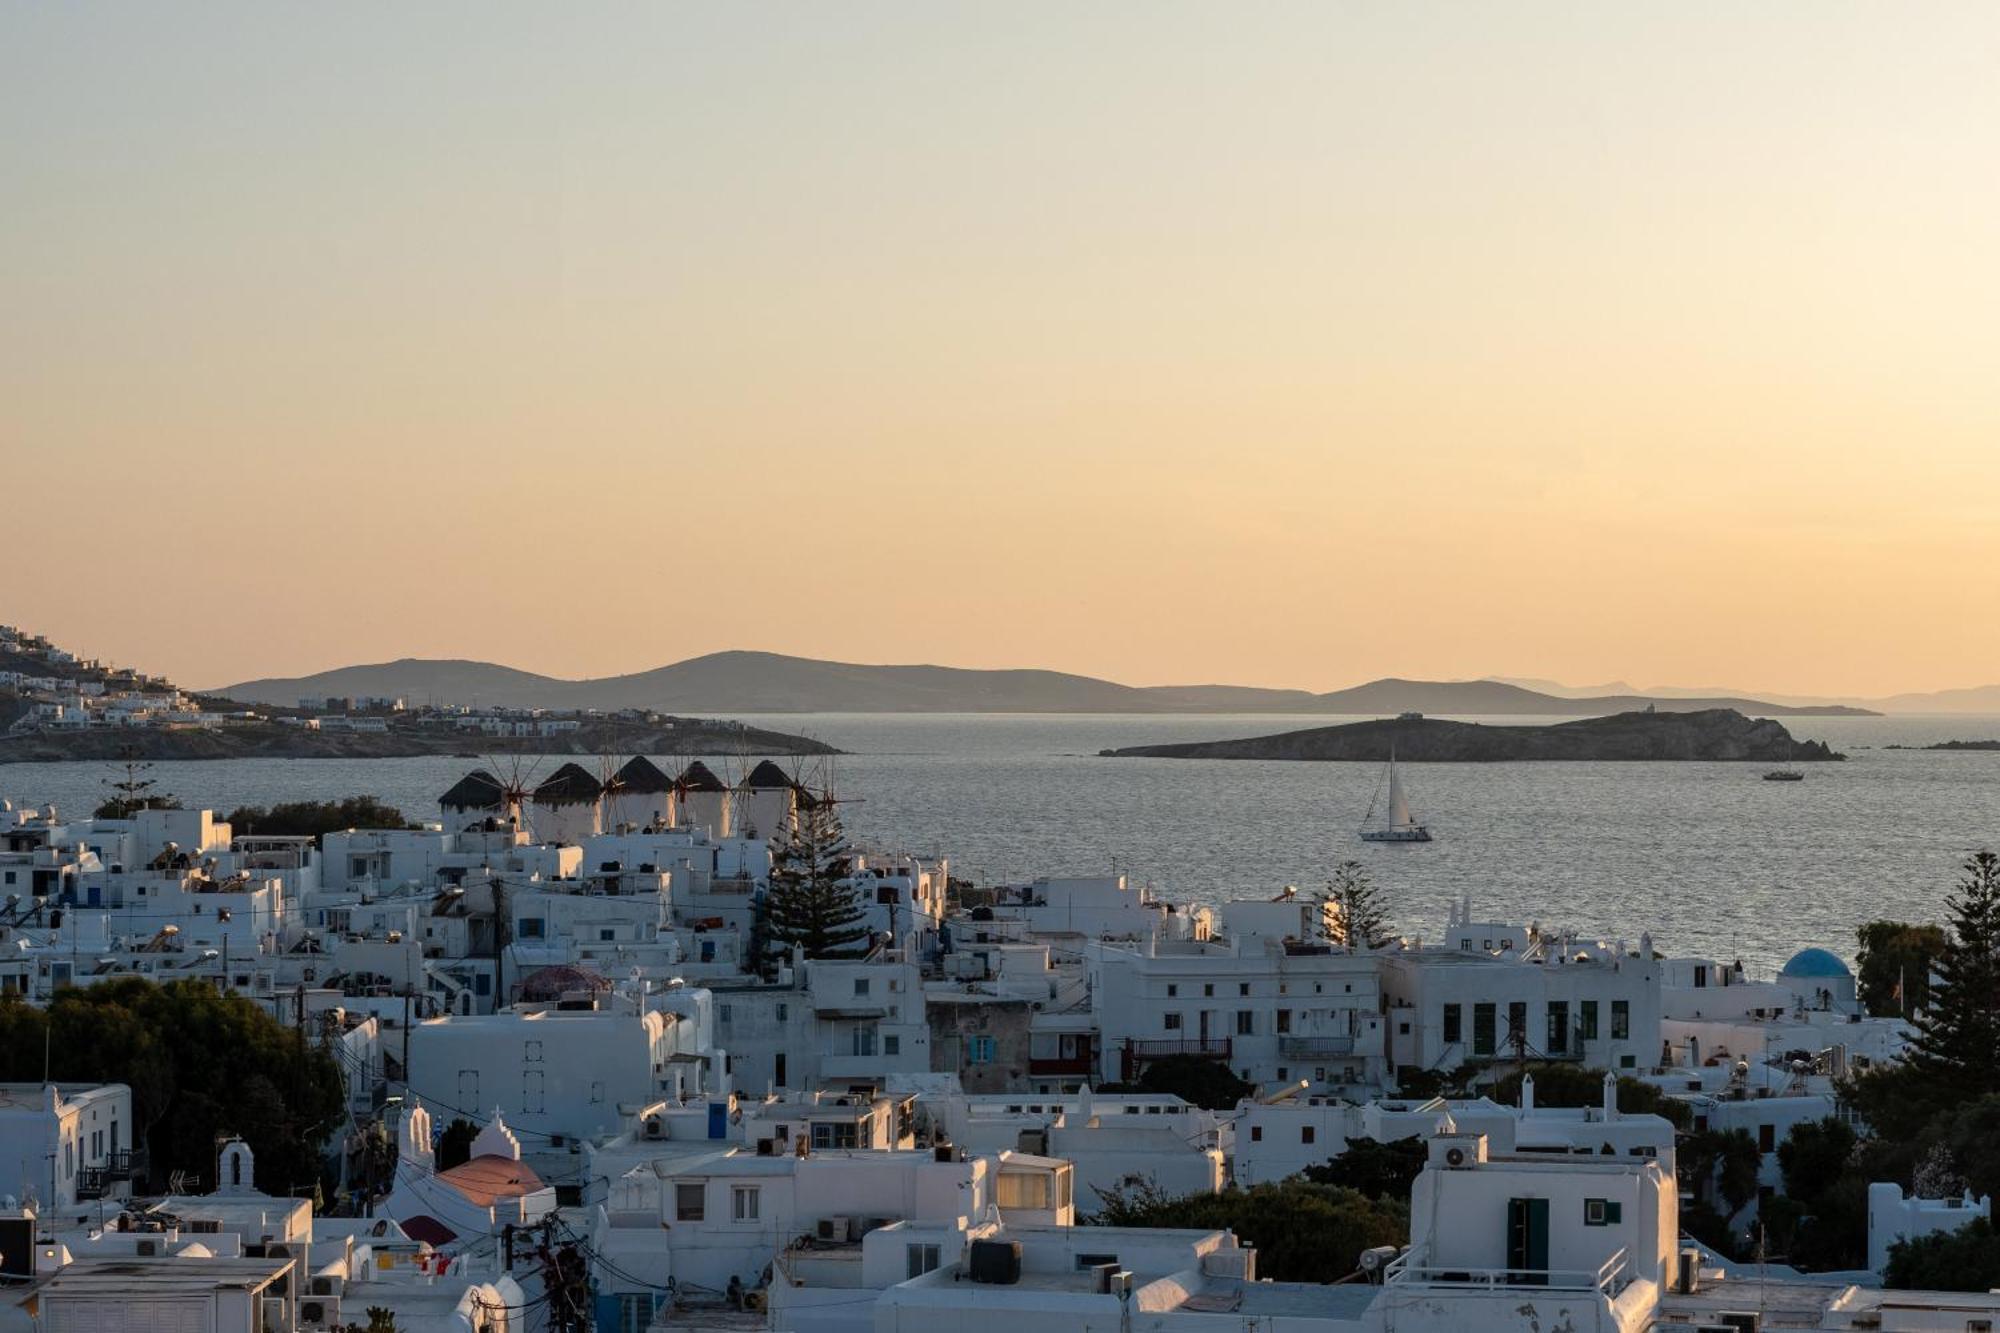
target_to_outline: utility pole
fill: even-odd
[[[504,881],[496,876],[489,880],[493,902],[494,945],[494,989],[493,1006],[496,1014],[502,1006],[504,998],[504,952],[506,945],[507,926]]]

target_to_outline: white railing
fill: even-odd
[[[1385,1284],[1480,1288],[1532,1286],[1563,1290],[1596,1290],[1611,1298],[1631,1283],[1629,1252],[1622,1247],[1595,1270],[1492,1268],[1474,1268],[1428,1263],[1426,1252],[1418,1247],[1391,1261],[1384,1273]]]

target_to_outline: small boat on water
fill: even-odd
[[[1381,823],[1374,822],[1376,804],[1373,798],[1358,835],[1364,841],[1394,843],[1415,843],[1432,841],[1428,828],[1414,820],[1396,764],[1392,747],[1385,774],[1388,798]],[[1377,794],[1383,789],[1378,781]]]
[[[1768,782],[1794,782],[1803,781],[1805,776],[1803,772],[1795,770],[1773,770],[1762,775],[1764,780]]]

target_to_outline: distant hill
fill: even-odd
[[[1781,723],[1767,719],[1753,720],[1731,709],[1691,712],[1632,712],[1545,725],[1487,725],[1435,719],[1366,721],[1235,740],[1150,745],[1102,751],[1109,757],[1384,762],[1392,752],[1399,760],[1419,762],[1582,761],[1828,761],[1843,758],[1818,741],[1797,742]]]
[[[1733,696],[1754,697],[1769,705],[1789,705],[1806,711],[1844,706],[1872,713],[1901,714],[1948,713],[2000,715],[2000,684],[1924,692],[1907,692],[1883,697],[1855,696],[1819,696],[1774,692],[1752,692],[1714,687],[1649,686],[1641,690],[1620,682],[1603,686],[1571,686],[1543,679],[1494,676],[1492,680],[1563,698],[1601,698],[1620,695],[1687,700],[1714,700]]]
[[[1866,711],[1846,708],[1802,708],[1738,698],[1673,699],[1626,695],[1565,699],[1495,680],[1440,682],[1387,679],[1328,693],[1222,685],[1135,687],[1080,675],[1035,669],[987,670],[921,665],[861,665],[742,650],[704,655],[644,672],[584,680],[565,680],[482,662],[418,659],[343,668],[302,677],[253,680],[212,691],[243,702],[290,705],[307,696],[405,696],[410,702],[600,710],[643,708],[675,713],[730,712],[1028,712],[1081,713],[1292,712],[1342,714],[1419,712],[1462,715],[1594,716],[1654,706],[1672,712],[1726,707],[1768,716]]]

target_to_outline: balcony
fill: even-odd
[[[1122,1081],[1132,1081],[1146,1063],[1166,1058],[1187,1057],[1228,1061],[1232,1054],[1232,1041],[1229,1037],[1162,1040],[1126,1040],[1121,1051]]]
[[[1056,1077],[1087,1077],[1093,1075],[1096,1069],[1096,1059],[1092,1053],[1070,1056],[1030,1056],[1028,1063],[1029,1076]]]
[[[1421,1286],[1484,1289],[1515,1287],[1537,1287],[1556,1290],[1596,1292],[1613,1299],[1635,1280],[1627,1251],[1622,1247],[1595,1270],[1484,1268],[1458,1268],[1430,1263],[1427,1247],[1417,1247],[1390,1262],[1383,1277],[1387,1286]]]
[[[1286,1058],[1312,1059],[1346,1057],[1354,1055],[1357,1040],[1350,1036],[1282,1035],[1278,1039],[1279,1053]]]

